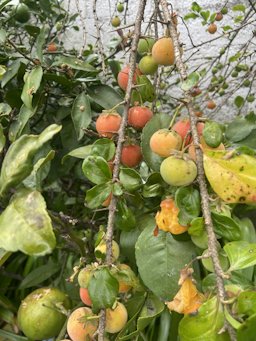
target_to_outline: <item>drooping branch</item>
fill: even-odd
[[[214,232],[209,202],[209,198],[203,164],[203,155],[201,150],[199,147],[199,136],[197,130],[197,119],[193,105],[193,99],[189,91],[185,91],[184,95],[189,113],[192,134],[194,143],[196,147],[196,160],[198,172],[197,180],[199,184],[201,199],[201,203],[205,226],[208,237],[208,248],[213,264],[216,276],[217,292],[221,303],[224,303],[226,295],[224,284],[224,278],[225,276],[221,267],[220,262],[218,257],[217,242],[216,236]],[[159,0],[162,7],[165,20],[173,42],[175,54],[176,66],[179,72],[182,81],[186,80],[188,75],[187,74],[186,67],[182,59],[180,47],[179,37],[175,25],[173,25],[168,5],[166,0]],[[227,323],[226,325],[232,341],[236,340],[236,336],[232,327]]]
[[[141,33],[141,25],[143,17],[145,6],[147,0],[140,0],[135,22],[134,34],[131,47],[129,64],[130,68],[128,78],[128,83],[125,96],[124,103],[124,109],[123,113],[122,120],[118,134],[118,138],[114,163],[112,182],[114,184],[118,181],[119,177],[119,173],[121,154],[123,142],[125,141],[125,130],[127,125],[128,115],[128,111],[130,106],[132,90],[133,86],[133,77],[135,73],[136,65],[136,56],[138,43]],[[109,207],[109,211],[107,228],[106,235],[106,264],[111,266],[112,260],[112,242],[113,238],[114,226],[115,215],[117,204],[117,198],[113,194]],[[101,314],[98,331],[98,341],[104,341],[104,335],[105,323],[106,315],[104,310],[101,310]]]

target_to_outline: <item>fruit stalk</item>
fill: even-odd
[[[193,141],[196,147],[196,160],[198,171],[197,180],[199,184],[201,199],[201,205],[206,229],[208,237],[208,248],[213,264],[216,277],[217,290],[218,296],[222,304],[224,304],[226,298],[226,294],[224,284],[224,274],[219,261],[217,247],[217,241],[212,222],[209,202],[208,198],[209,198],[206,181],[203,164],[203,155],[201,150],[199,147],[199,136],[197,130],[197,119],[193,105],[193,99],[189,91],[184,91],[186,103],[189,113]],[[177,68],[180,74],[182,81],[186,80],[188,75],[187,74],[186,67],[182,59],[180,48],[180,44],[177,30],[171,19],[171,15],[169,11],[167,1],[165,0],[159,0],[163,11],[165,21],[174,45],[175,60]],[[226,327],[230,335],[231,341],[236,341],[236,335],[234,330],[230,324],[226,321]]]
[[[114,165],[112,181],[113,184],[118,182],[122,147],[122,145],[125,140],[125,129],[127,124],[128,118],[128,113],[130,105],[133,83],[133,78],[135,73],[136,65],[136,58],[137,48],[141,31],[141,25],[144,13],[145,6],[146,4],[146,0],[140,0],[136,17],[134,30],[134,34],[131,47],[130,58],[130,68],[128,78],[128,83],[125,96],[124,103],[124,109],[123,113],[122,120],[118,134],[118,138],[115,157],[114,161]],[[109,207],[108,222],[107,226],[106,239],[106,263],[111,266],[112,260],[112,247],[113,233],[115,214],[117,202],[116,196],[113,195],[110,202]],[[105,322],[106,318],[106,313],[103,308],[101,311],[101,316],[99,321],[98,334],[98,341],[104,341]]]

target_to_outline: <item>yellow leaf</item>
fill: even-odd
[[[228,151],[204,151],[204,168],[206,176],[212,188],[223,201],[230,203],[256,203],[256,158],[245,154],[239,155],[233,155]]]

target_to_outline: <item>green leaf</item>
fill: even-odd
[[[251,316],[241,325],[241,326],[237,331],[237,341],[255,341],[255,330],[256,318],[256,314],[255,314]]]
[[[196,12],[200,12],[201,11],[201,7],[197,2],[193,2],[191,6],[191,9]]]
[[[177,190],[175,194],[175,200],[176,204],[180,211],[178,215],[179,223],[184,226],[188,225],[191,221],[193,219],[198,217],[200,213],[201,209],[200,202],[200,196],[199,191],[195,189],[191,186],[185,186],[187,187],[182,187]]]
[[[92,276],[90,280],[88,288],[90,297],[93,303],[93,309],[97,311],[102,308],[111,308],[115,302],[117,297],[119,287],[119,283],[106,267],[101,269],[94,271]]]
[[[7,33],[6,32],[4,29],[0,29],[0,44],[4,44],[5,42]]]
[[[223,248],[226,253],[228,257],[230,262],[230,265],[229,272],[242,269],[252,266],[256,264],[256,243],[249,243],[245,241],[235,241],[233,242],[227,243]]]
[[[163,158],[151,151],[150,144],[150,139],[151,137],[157,130],[168,127],[171,121],[172,117],[168,114],[161,113],[163,114],[155,114],[152,118],[146,125],[143,129],[141,137],[141,144],[143,156],[144,160],[153,171],[159,172],[161,163],[162,163],[163,159]]]
[[[21,107],[19,114],[17,115],[17,119],[13,122],[11,124],[9,131],[9,138],[11,142],[13,142],[22,135],[22,133],[24,129],[30,118],[34,115],[35,111],[36,110],[33,111],[28,108],[23,104]]]
[[[71,116],[73,121],[77,136],[78,140],[81,140],[83,137],[85,132],[82,130],[87,128],[91,122],[91,120],[92,116],[90,103],[89,98],[85,93],[80,93],[76,98],[74,102],[72,107]]]
[[[24,63],[24,59],[17,59],[14,61],[9,65],[8,66],[6,72],[1,80],[1,87],[4,88],[4,87],[12,78],[16,76],[18,72],[22,62],[23,63]]]
[[[33,96],[36,93],[40,86],[43,74],[43,70],[41,66],[36,66],[31,72],[27,72],[24,77],[24,79],[25,83],[22,91],[21,98],[26,107],[32,110],[33,108],[32,104]]]
[[[11,113],[12,109],[7,103],[0,103],[0,116],[7,116]]]
[[[105,183],[112,179],[112,175],[111,171],[107,162],[103,157],[97,156],[88,156],[84,161],[82,165],[82,169],[85,176],[92,182],[96,184],[100,184]]]
[[[11,255],[12,254],[11,252],[7,252],[7,251],[1,248],[0,249],[0,267],[2,266]]]
[[[6,140],[3,129],[2,125],[0,123],[0,153],[1,153],[5,145]]]
[[[245,12],[246,8],[245,6],[241,4],[238,4],[232,7],[233,12],[234,11],[238,11]]]
[[[239,315],[245,315],[250,316],[256,314],[256,292],[254,291],[245,291],[240,293],[237,299],[236,306],[236,310]]]
[[[52,252],[56,243],[51,223],[51,220],[47,212],[44,199],[39,192],[24,189],[17,192],[10,203],[0,216],[0,247],[4,248],[5,250],[14,252],[19,250],[29,255],[41,256]]]
[[[239,225],[232,218],[225,215],[220,214],[213,212],[212,213],[212,217],[214,228],[215,233],[221,237],[229,241],[236,241],[241,240],[241,234]]]
[[[210,11],[200,11],[200,14],[205,21],[206,22],[207,22],[210,16]]]
[[[256,128],[256,124],[251,122],[245,118],[238,118],[240,117],[236,118],[229,124],[228,125],[225,132],[226,138],[231,141],[236,142],[240,141],[249,136],[252,131],[252,130]]]
[[[111,183],[103,183],[105,184],[100,184],[95,186],[86,192],[86,200],[87,204],[90,209],[94,209],[98,207],[107,199],[110,194],[112,190],[112,188]]]
[[[7,0],[3,1],[0,5],[0,13],[8,3],[12,1],[10,0]]]
[[[53,66],[62,66],[63,64],[72,68],[72,69],[79,70],[87,72],[98,73],[98,71],[91,65],[85,62],[80,59],[74,57],[66,56],[57,56],[55,59],[55,60],[52,65]]]
[[[199,17],[199,15],[195,13],[189,13],[184,16],[184,20],[195,19]]]
[[[199,218],[194,218],[191,222],[188,231],[189,235],[191,235],[191,239],[194,244],[198,247],[202,249],[206,249],[208,246],[208,239],[206,231],[203,217],[197,217]]]
[[[121,168],[119,176],[120,181],[125,190],[129,191],[127,192],[132,192],[137,190],[141,187],[142,183],[142,181],[141,177],[139,173],[133,169],[129,168]]]
[[[73,150],[67,154],[62,158],[62,165],[65,161],[69,156],[81,159],[84,159],[91,154],[92,145],[85,145],[87,146],[80,147]]]
[[[188,263],[195,257],[196,253],[194,245],[189,241],[179,241],[173,238],[172,234],[160,230],[157,237],[153,235],[154,227],[150,226],[143,230],[136,244],[136,260],[140,275],[146,286],[156,295],[161,299],[166,300],[171,300],[175,295],[179,289],[178,280],[179,280],[180,272],[185,266]]]
[[[115,219],[115,225],[118,229],[126,231],[129,231],[136,227],[136,221],[133,213],[131,209],[127,206],[125,202],[121,200],[120,199],[117,203],[117,209]]]
[[[204,153],[204,168],[206,176],[214,192],[217,193],[222,200],[229,203],[255,203],[256,183],[256,176],[255,171],[256,165],[256,161],[255,157],[243,154],[239,155],[230,156],[230,151],[214,151],[206,150]]]
[[[233,29],[231,26],[227,25],[223,26],[222,27],[223,31],[225,32]]]
[[[186,80],[181,83],[181,88],[183,91],[187,91],[189,90],[198,84],[200,78],[200,74],[198,72],[194,72],[190,74],[189,74]]]
[[[146,182],[143,187],[143,191],[142,193],[143,197],[148,198],[153,197],[160,196],[163,194],[163,190],[164,182],[160,174],[161,173],[154,173],[150,174],[146,181]]]
[[[33,170],[33,159],[35,155],[43,145],[51,139],[56,134],[60,131],[62,127],[55,124],[49,126],[39,135],[23,135],[11,145],[7,152],[2,165],[0,177],[0,196],[4,194],[9,188],[15,186],[25,179]]]
[[[6,331],[2,329],[0,329],[0,336],[4,339],[2,340],[18,341],[28,341],[30,340],[26,337],[22,336],[9,332]],[[8,0],[9,3],[10,0]]]
[[[137,330],[144,330],[150,323],[154,319],[158,316],[163,312],[165,306],[164,305],[156,296],[151,293],[149,293],[140,313],[137,322]]]
[[[45,46],[45,42],[48,29],[44,26],[40,29],[40,31],[39,35],[38,35],[35,43],[36,49],[36,55],[38,59],[39,59],[42,64],[43,60],[43,47]]]
[[[241,96],[237,96],[234,101],[234,102],[237,107],[237,108],[241,108],[244,104],[244,102],[245,102],[243,97]]]
[[[215,341],[228,341],[229,337],[227,333],[223,333],[219,334],[219,332],[222,328],[224,324],[224,316],[221,304],[217,301],[219,300],[215,296],[208,300],[200,307],[196,316],[186,315],[183,318],[180,322],[179,327],[179,333],[180,341],[197,341],[202,340]]]
[[[91,86],[87,89],[88,93],[88,94],[93,100],[95,102],[103,108],[105,109],[109,109],[114,107],[115,106],[119,103],[123,102],[123,97],[116,91],[111,87],[107,85],[99,85],[95,86]],[[118,113],[119,112],[120,114],[123,110],[123,105],[122,105],[117,108]]]
[[[42,283],[46,280],[48,279],[60,270],[61,266],[61,264],[54,263],[49,261],[48,264],[43,265],[38,267],[29,273],[22,281],[19,286],[20,290],[36,286]]]
[[[107,161],[111,160],[114,157],[116,149],[115,144],[113,141],[107,138],[102,138],[100,139],[95,141],[92,146],[91,149],[91,154],[96,156],[100,156],[104,158]]]
[[[147,102],[145,101],[152,102],[155,98],[155,90],[153,85],[146,75],[141,75],[136,77],[136,85],[140,85],[136,90],[140,95],[143,102]]]

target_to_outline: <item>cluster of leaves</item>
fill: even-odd
[[[161,112],[158,102],[158,111],[144,128],[141,134],[129,128],[127,134],[140,140],[144,160],[136,170],[126,167],[120,167],[119,182],[113,184],[108,162],[112,160],[116,152],[115,140],[104,138],[99,139],[95,129],[95,121],[102,110],[112,108],[123,100],[124,94],[116,85],[116,77],[120,66],[118,60],[108,60],[109,85],[103,83],[100,74],[100,64],[98,56],[91,47],[84,51],[82,58],[78,58],[78,51],[66,51],[62,42],[62,35],[68,27],[75,29],[74,22],[76,15],[72,16],[62,7],[60,1],[24,1],[31,11],[30,19],[21,25],[15,18],[13,7],[6,0],[0,6],[0,15],[4,24],[0,29],[1,48],[0,55],[2,70],[0,97],[0,155],[1,161],[0,188],[1,203],[0,228],[0,308],[1,326],[0,335],[8,339],[21,341],[26,339],[15,333],[17,329],[15,317],[21,300],[30,292],[39,286],[50,286],[57,287],[68,293],[74,306],[79,302],[77,281],[70,283],[65,280],[72,275],[73,268],[82,264],[89,264],[95,261],[94,248],[102,237],[107,223],[108,210],[101,206],[111,193],[119,198],[115,219],[115,238],[121,246],[121,260],[131,266],[135,273],[139,275],[143,289],[122,297],[127,308],[129,317],[128,323],[118,336],[119,340],[137,339],[160,340],[176,339],[178,334],[181,340],[215,339],[226,318],[237,331],[239,340],[249,339],[255,332],[256,309],[255,300],[256,232],[251,220],[255,219],[255,205],[227,204],[213,193],[223,186],[216,173],[210,187],[211,211],[215,232],[218,238],[220,259],[224,270],[230,277],[224,283],[230,298],[231,315],[229,310],[222,310],[216,295],[216,278],[210,259],[206,258],[202,261],[195,260],[197,256],[206,255],[208,244],[200,204],[200,196],[197,184],[179,188],[166,185],[158,172],[163,159],[152,152],[149,146],[150,138],[155,131],[169,126],[172,116]],[[232,149],[236,148],[236,155],[225,163],[213,154],[206,155],[211,168],[213,164],[223,171],[237,177],[240,186],[250,185],[255,191],[255,176],[251,173],[255,166],[255,149],[256,117],[251,113],[222,126],[226,146]],[[163,302],[173,300],[179,288],[180,271],[192,261],[198,289],[205,294],[206,300],[196,316],[181,315],[174,312],[170,314]],[[172,196],[179,210],[179,223],[189,227],[188,232],[178,236],[162,231],[155,233],[155,216],[161,201],[167,196]],[[90,293],[97,309],[111,306],[117,295],[117,283],[104,266],[92,282]],[[221,86],[226,82],[227,73],[236,68],[245,73],[242,78],[250,78],[254,66],[242,67],[248,52],[245,48],[220,68],[219,55],[209,68],[215,77],[222,77]],[[204,24],[214,21],[216,15],[204,10],[194,2],[187,19],[202,17]],[[181,85],[183,90],[189,90],[198,85],[201,78],[205,79],[207,72],[202,70],[198,73],[192,73],[186,82]],[[246,157],[250,158],[250,169],[239,179],[239,173]],[[235,104],[241,112],[245,100],[241,95],[235,97]],[[207,85],[202,81],[201,85],[205,93],[214,85],[214,92],[220,88],[217,84]],[[246,17],[245,8],[237,5],[232,11],[241,11]],[[54,41],[56,52],[48,51],[48,45]],[[242,158],[238,168],[230,161]],[[225,333],[218,336],[220,340],[229,340]],[[247,98],[253,90],[252,77]]]

